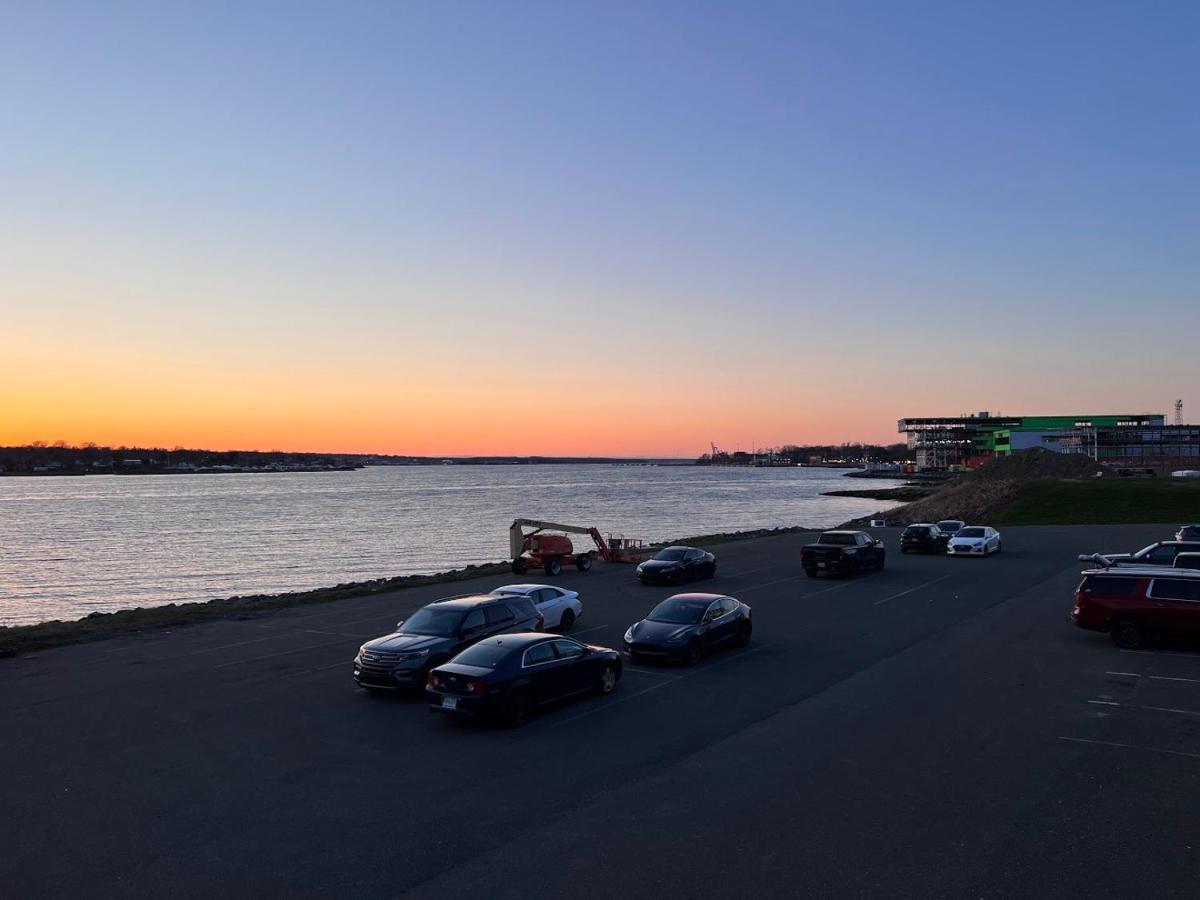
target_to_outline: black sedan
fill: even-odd
[[[675,594],[656,606],[647,617],[631,626],[624,635],[623,647],[632,659],[645,658],[681,661],[690,665],[699,661],[704,654],[723,646],[747,646],[752,638],[751,607],[731,597],[704,593]]]
[[[430,672],[426,685],[426,696],[431,712],[496,720],[515,725],[523,724],[542,706],[573,696],[590,692],[609,694],[616,688],[622,673],[622,659],[618,652],[608,648],[588,645],[560,635],[543,633],[502,634],[480,641]]]
[[[637,576],[643,584],[653,583],[674,584],[697,578],[712,578],[716,571],[715,555],[701,549],[679,546],[670,546],[659,551],[654,557],[641,563],[637,568]]]

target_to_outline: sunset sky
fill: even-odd
[[[853,440],[896,441],[896,418],[987,409],[1009,413],[1163,412],[1182,396],[1193,420],[1200,411],[1200,103],[1200,4],[555,3],[5,3],[0,28],[0,444],[52,441],[436,454],[698,454],[708,448]]]

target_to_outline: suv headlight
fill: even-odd
[[[421,658],[429,654],[429,649],[421,649],[423,650],[410,651],[399,654],[397,658],[399,662],[409,661]]]
[[[624,635],[624,642],[631,642],[634,640],[633,631],[633,625],[627,629]]]

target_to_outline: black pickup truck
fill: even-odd
[[[822,534],[817,543],[805,545],[801,550],[801,564],[809,577],[815,577],[821,572],[851,576],[864,571],[878,571],[884,568],[886,552],[882,542],[861,531],[830,531]]]

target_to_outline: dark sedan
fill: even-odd
[[[706,653],[723,646],[747,646],[752,638],[751,607],[731,597],[704,593],[676,594],[656,606],[647,617],[631,626],[624,636],[624,649],[633,660],[641,657],[666,660],[678,660],[691,665],[699,661]]]
[[[622,659],[618,652],[608,648],[588,645],[560,635],[543,633],[501,635],[480,641],[430,672],[426,684],[426,696],[431,712],[473,717],[500,721],[515,725],[523,724],[541,707],[569,697],[590,692],[609,694],[616,688],[622,673]]]
[[[715,555],[701,549],[679,546],[670,546],[661,550],[652,558],[641,563],[637,568],[637,576],[642,583],[676,584],[693,579],[714,577],[716,570]]]

